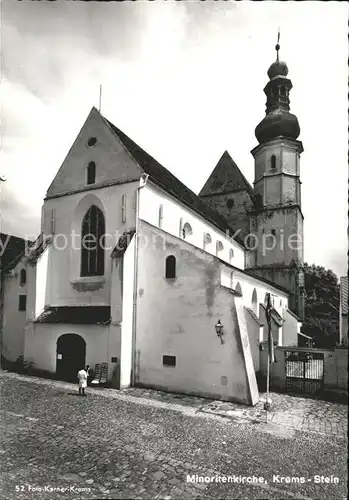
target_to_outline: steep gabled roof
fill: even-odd
[[[151,181],[157,185],[201,215],[219,229],[224,232],[228,230],[234,230],[229,225],[225,218],[211,208],[192,191],[180,181],[170,172],[146,152],[119,129],[104,117],[103,117],[112,130],[145,173],[149,175]],[[242,240],[236,237],[236,240],[241,244],[243,244]]]
[[[225,151],[200,192],[198,196],[206,196],[214,194],[220,194],[245,190],[252,195],[253,191],[251,186],[227,151]]]
[[[26,245],[30,244],[31,246],[32,242],[19,237],[9,235],[4,233],[0,233],[1,247],[2,254],[0,256],[0,269],[5,272],[10,270],[14,268],[23,256],[25,251]]]

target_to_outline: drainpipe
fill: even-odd
[[[138,187],[136,193],[136,209],[135,242],[134,263],[133,304],[133,315],[132,338],[132,360],[131,381],[131,385],[134,386],[135,384],[136,360],[136,336],[137,304],[137,298],[138,276],[138,246],[139,224],[139,205],[140,191],[146,184],[148,180],[149,174],[143,174],[140,179]]]

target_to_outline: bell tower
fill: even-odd
[[[277,54],[276,61],[269,67],[268,74],[269,80],[264,89],[267,98],[266,107],[266,115],[256,128],[255,133],[259,145],[251,151],[255,161],[255,174],[254,187],[255,207],[253,228],[256,244],[252,266],[254,273],[269,280],[287,289],[290,294],[290,308],[303,319],[304,311],[303,235],[303,216],[301,208],[300,156],[303,151],[302,141],[297,140],[300,130],[297,117],[290,113],[290,100],[289,95],[292,88],[292,83],[288,76],[287,64],[279,59],[280,46],[277,42],[276,49]]]

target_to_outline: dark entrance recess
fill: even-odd
[[[77,372],[85,366],[86,350],[86,344],[83,338],[75,334],[63,334],[57,341],[56,371],[57,378],[63,380],[73,382],[77,382]]]

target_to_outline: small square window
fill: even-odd
[[[19,295],[19,303],[18,310],[21,311],[26,311],[26,299],[27,299],[26,295]]]
[[[166,366],[176,366],[176,358],[177,357],[173,356],[164,355],[163,358],[163,365]]]

